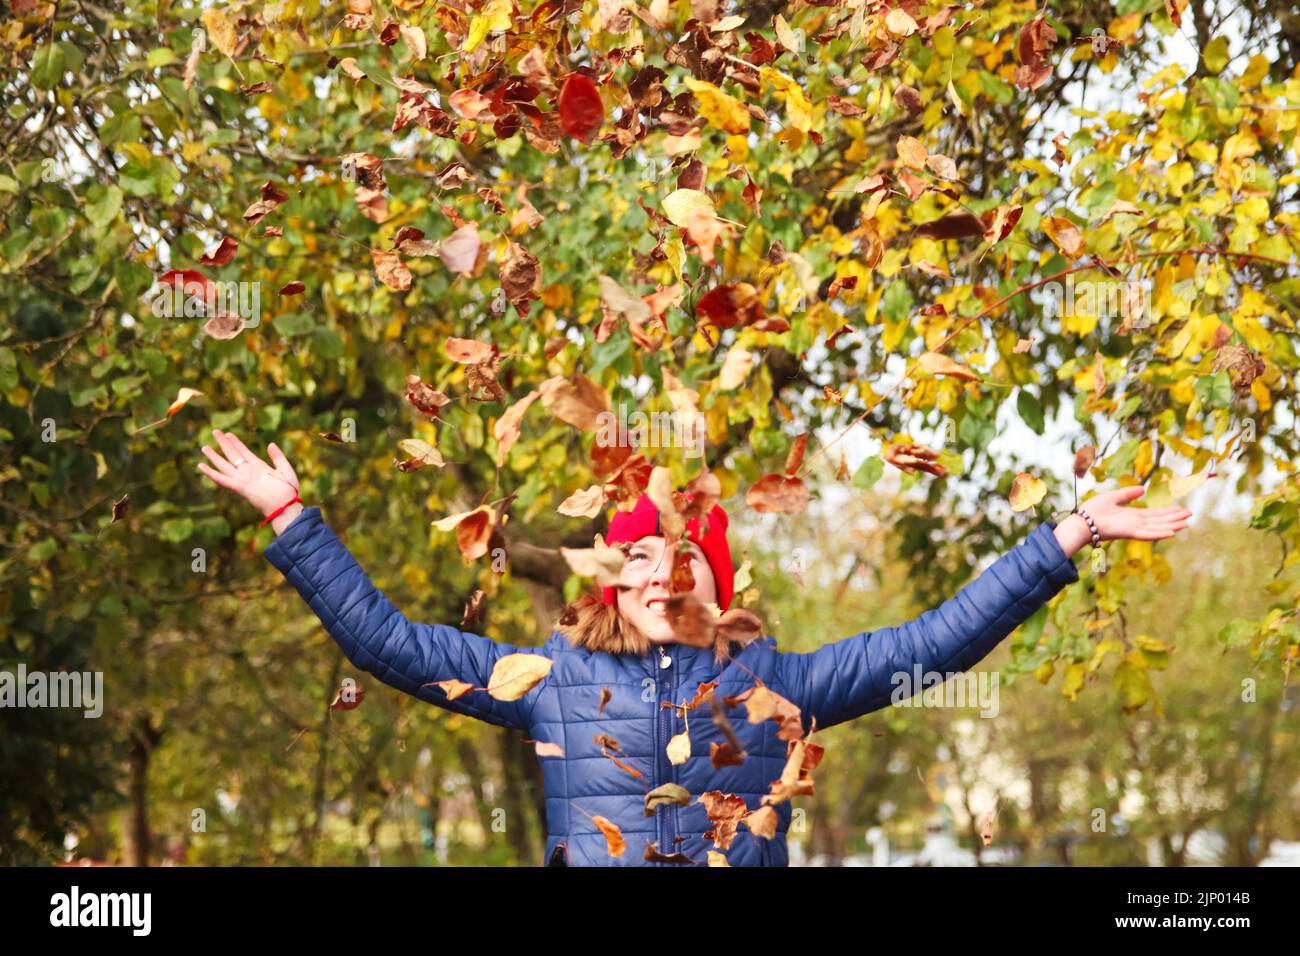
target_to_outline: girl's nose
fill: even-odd
[[[663,550],[655,563],[651,574],[650,581],[669,585],[672,576],[673,556],[669,551]]]

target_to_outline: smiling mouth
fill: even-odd
[[[662,598],[655,598],[646,602],[646,608],[650,611],[661,616],[666,616],[666,599]]]

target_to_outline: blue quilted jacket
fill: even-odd
[[[805,731],[825,729],[887,706],[898,683],[893,675],[921,671],[947,674],[968,669],[1079,574],[1052,534],[1055,524],[1047,520],[949,600],[903,625],[856,634],[806,653],[781,652],[769,635],[742,646],[733,642],[733,659],[720,668],[711,650],[672,644],[642,656],[618,656],[575,648],[556,630],[541,647],[516,647],[449,626],[412,622],[378,590],[313,506],[306,508],[263,552],[315,612],[351,662],[391,686],[440,707],[524,732],[533,740],[558,744],[564,756],[542,757],[548,834],[543,861],[562,859],[571,866],[673,866],[644,860],[647,845],[706,866],[712,826],[697,796],[710,790],[740,796],[752,811],[781,775],[789,752],[774,720],[749,724],[743,705],[726,710],[748,756],[738,766],[712,767],[709,742],[724,742],[705,705],[688,713],[691,755],[683,764],[671,764],[665,750],[669,738],[683,731],[681,713],[664,704],[690,701],[700,683],[716,681],[719,700],[754,687],[753,674],[800,709]],[[499,657],[516,653],[545,655],[554,662],[548,676],[519,700],[504,702],[476,689],[452,701],[430,683],[454,679],[484,689]],[[740,825],[725,856],[732,866],[787,866],[791,803],[778,803],[777,836],[762,839]],[[688,806],[669,804],[645,816],[645,793],[669,781],[683,786],[694,798]],[[613,858],[593,816],[617,823],[627,844],[622,856]],[[605,750],[642,774],[636,778],[604,755],[598,736],[613,738],[619,750]],[[601,710],[602,688],[611,695]]]

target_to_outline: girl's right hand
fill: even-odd
[[[204,444],[202,451],[212,463],[212,467],[200,462],[197,469],[222,487],[232,490],[244,498],[264,516],[269,515],[299,493],[299,480],[292,466],[275,443],[268,444],[267,451],[274,466],[268,464],[250,451],[237,436],[213,428],[213,434],[223,450],[221,454]]]

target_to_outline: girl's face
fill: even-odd
[[[665,612],[664,602],[670,595],[670,584],[673,562],[672,555],[665,550],[665,539],[661,536],[646,536],[633,543],[628,552],[620,578],[621,587],[617,590],[617,607],[653,644],[669,643],[676,640]],[[718,600],[715,578],[702,550],[693,542],[688,542],[695,585],[692,593],[703,602],[716,604]]]

